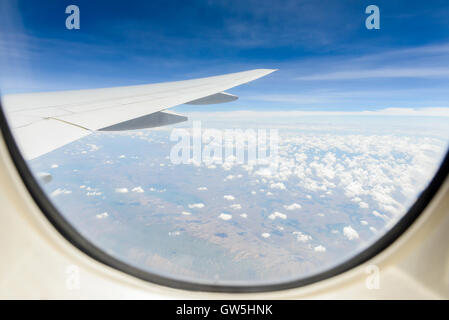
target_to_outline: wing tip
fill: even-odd
[[[253,70],[259,73],[260,73],[260,77],[262,77],[270,74],[279,70],[280,69],[264,69],[260,68],[262,69],[255,69]]]

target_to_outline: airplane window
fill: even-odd
[[[71,242],[99,260],[144,279],[177,287],[243,291],[304,284],[344,271],[377,253],[410,224],[428,200],[429,188],[447,153],[449,140],[449,34],[447,1],[430,0],[432,5],[406,1],[192,1],[133,1],[129,3],[106,1],[15,1],[0,3],[0,83],[4,137],[11,132],[16,142],[8,140],[15,161],[44,213]]]

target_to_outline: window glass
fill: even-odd
[[[363,1],[258,1],[134,1],[128,3],[105,1],[77,1],[76,5],[63,1],[3,1],[0,5],[0,86],[3,109],[23,155],[45,194],[69,223],[85,238],[114,258],[152,274],[201,284],[236,285],[260,285],[287,282],[317,275],[351,259],[377,241],[404,216],[430,182],[447,151],[449,139],[449,26],[447,22],[448,2],[431,0],[432,5],[405,1],[377,1],[376,5]],[[220,82],[215,78],[200,82],[162,84],[144,90],[138,87],[85,91],[91,89],[135,86],[208,77],[256,69],[254,78],[241,82],[231,77]]]

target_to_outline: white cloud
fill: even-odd
[[[286,189],[285,185],[281,182],[277,182],[279,183],[272,183],[270,186],[271,190],[272,189],[287,190]]]
[[[296,240],[299,242],[303,242],[304,243],[309,241],[313,239],[312,238],[310,235],[307,235],[299,231],[296,231],[292,233],[296,236]]]
[[[246,213],[242,213],[241,215],[240,213],[240,217],[245,218],[249,217],[248,216]]]
[[[110,215],[106,212],[99,214],[96,215],[96,218],[101,219],[108,217]]]
[[[382,214],[375,210],[373,210],[372,213],[374,216],[384,219],[387,219],[388,217],[386,215]]]
[[[191,215],[191,213],[186,211],[182,211],[181,214],[184,215],[188,215],[186,216]]]
[[[360,202],[359,203],[360,208],[367,208],[370,206],[365,202],[362,201]]]
[[[51,168],[57,168],[60,166],[57,164],[53,164],[52,163]]]
[[[290,205],[284,205],[284,208],[287,210],[291,211],[299,209],[303,208],[302,207],[300,204],[294,203]]]
[[[230,205],[230,209],[231,208],[235,210],[238,210],[242,208],[240,204],[234,204]]]
[[[50,194],[53,197],[55,197],[62,194],[70,194],[73,192],[71,191],[66,189],[60,188],[59,188],[55,190]]]
[[[273,213],[268,216],[269,219],[274,220],[277,218],[284,219],[284,221],[287,217],[287,215],[276,211],[276,212]]]
[[[274,171],[269,168],[261,168],[255,172],[255,175],[261,176],[267,178],[273,177],[272,176]]]
[[[349,240],[354,240],[359,239],[359,235],[357,231],[355,230],[350,226],[347,226],[343,228],[343,233],[345,237]]]
[[[138,186],[134,188],[130,191],[138,193],[143,193],[144,191],[144,189],[142,187]]]
[[[218,217],[221,219],[226,221],[232,219],[232,215],[231,214],[221,213]]]
[[[96,191],[90,191],[86,193],[86,196],[98,196],[102,195],[102,192]]]
[[[230,200],[229,201],[235,200],[235,197],[231,195],[225,195],[222,197],[226,200]]]
[[[189,204],[188,207],[191,209],[200,209],[205,207],[206,206],[202,203],[197,203],[193,204]]]
[[[86,145],[90,147],[90,151],[93,152],[99,150],[99,147],[97,145],[93,144],[88,144]]]
[[[197,190],[201,191],[205,191],[209,189],[206,187],[198,187]]]
[[[320,245],[316,246],[314,248],[315,253],[316,252],[326,252],[326,248],[324,246]]]
[[[269,238],[271,236],[270,233],[263,233],[260,235],[264,238]]]
[[[127,193],[129,192],[128,189],[129,188],[116,188],[115,191],[117,193]]]

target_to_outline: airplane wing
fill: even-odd
[[[99,89],[7,95],[2,98],[9,122],[26,159],[32,159],[86,136],[95,131],[117,131],[156,127],[186,121],[188,118],[164,110],[182,104],[191,104],[198,105],[220,103],[236,100],[237,97],[223,91],[267,75],[276,70],[270,69],[257,69],[253,70],[210,77],[181,81],[142,85]]]

